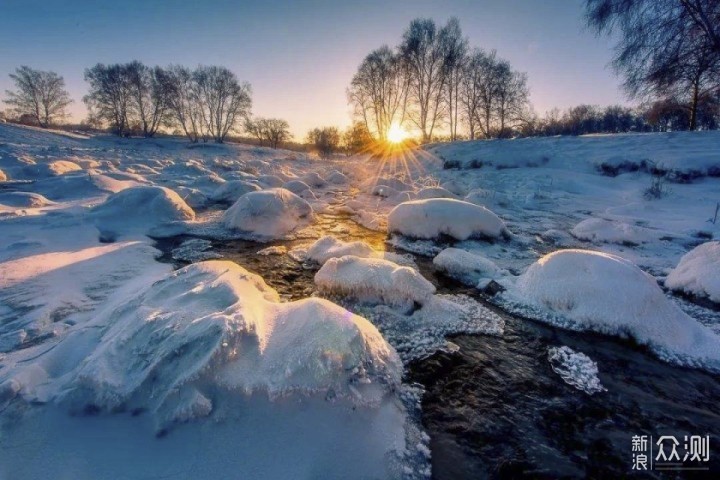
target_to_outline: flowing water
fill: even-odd
[[[421,273],[438,287],[438,293],[464,293],[498,312],[506,319],[504,336],[460,335],[449,339],[460,348],[453,352],[443,351],[408,365],[405,381],[420,383],[426,391],[422,403],[422,423],[431,438],[433,477],[439,479],[515,478],[520,477],[550,478],[567,477],[615,478],[631,475],[633,462],[632,439],[633,435],[673,435],[682,443],[685,435],[710,435],[710,460],[702,465],[717,475],[720,470],[720,446],[717,435],[720,431],[720,377],[696,370],[674,367],[658,360],[642,348],[629,342],[590,333],[569,332],[530,320],[514,317],[491,305],[486,297],[435,272],[429,258],[415,257]],[[283,255],[257,255],[258,251],[273,246],[292,248],[308,244],[327,233],[346,241],[363,240],[378,249],[393,250],[385,244],[384,234],[363,228],[346,216],[320,214],[314,225],[299,232],[297,239],[263,244],[239,240],[212,241],[212,251],[260,275],[287,300],[309,297],[315,290],[313,279],[316,269]],[[548,359],[548,348],[564,345],[589,356],[598,364],[600,380],[607,391],[590,395],[567,384],[552,369]],[[713,476],[707,471],[655,471],[635,475],[639,478],[691,478]],[[189,237],[184,236],[157,241],[166,261],[173,261],[170,252]],[[178,267],[185,263],[174,261]]]

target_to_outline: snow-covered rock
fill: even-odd
[[[350,255],[338,258],[329,258],[315,276],[315,282],[321,291],[348,296],[363,301],[383,303],[403,308],[411,308],[415,303],[423,305],[435,293],[435,287],[415,270],[409,267],[402,266],[387,260],[375,258],[363,258]]]
[[[243,195],[250,192],[259,191],[260,187],[253,183],[241,180],[232,180],[226,182],[218,187],[214,192],[212,196],[212,199],[219,202],[234,203]]]
[[[209,261],[191,265],[171,273],[145,290],[124,298],[118,298],[94,319],[94,328],[81,328],[69,333],[54,350],[31,368],[20,363],[0,371],[0,385],[17,385],[16,393],[27,401],[52,401],[67,405],[74,410],[93,408],[109,412],[120,406],[151,410],[163,428],[167,422],[184,421],[209,414],[222,399],[258,393],[274,398],[292,395],[331,395],[358,405],[375,405],[399,385],[402,368],[398,356],[371,323],[324,299],[311,298],[289,303],[279,303],[279,295],[258,276],[229,261]]]
[[[629,261],[611,254],[573,249],[556,251],[541,258],[519,277],[508,293],[509,300],[529,306],[531,314],[543,320],[565,328],[594,331],[606,334],[634,338],[637,342],[647,345],[663,359],[689,366],[701,366],[714,370],[720,369],[720,337],[690,317],[665,296],[653,278]]]
[[[671,289],[700,297],[707,298],[713,302],[720,303],[720,241],[714,241],[701,244],[683,256],[677,266],[670,273],[665,281],[665,286]]]
[[[320,188],[325,186],[327,184],[326,180],[321,177],[318,173],[314,172],[310,172],[300,178],[302,181],[312,187]]]
[[[290,180],[284,184],[282,188],[290,191],[298,195],[308,190],[310,190],[310,186],[304,182],[299,180]]]
[[[370,192],[372,195],[377,196],[384,198],[396,197],[400,192],[393,188],[388,186],[382,185],[375,185]]]
[[[159,233],[160,229],[171,227],[174,223],[187,221],[195,219],[195,214],[191,207],[174,191],[164,187],[154,186],[137,186],[122,190],[108,197],[106,201],[92,209],[90,214],[95,224],[101,232],[110,234],[141,233]]]
[[[487,238],[494,239],[507,234],[507,230],[505,224],[496,214],[484,207],[458,200],[441,198],[406,202],[395,207],[388,216],[388,230],[392,233],[396,232],[409,237],[424,239],[434,239],[444,234],[459,240],[465,240],[471,238]]]
[[[588,218],[577,224],[570,232],[577,239],[593,242],[612,243],[635,245],[645,243],[655,238],[648,229],[632,225],[624,222],[607,220],[600,218]]]
[[[346,175],[339,171],[335,170],[328,175],[326,179],[329,183],[336,185],[343,185],[349,183],[349,179]]]
[[[284,236],[302,225],[310,222],[313,217],[313,210],[309,203],[290,191],[280,188],[275,188],[266,190],[248,193],[239,198],[223,215],[223,220],[226,227],[266,238],[275,238]]]
[[[349,255],[360,257],[370,257],[375,254],[375,250],[370,246],[362,241],[344,242],[332,236],[324,236],[309,247],[305,256],[309,260],[316,262],[321,265],[331,258],[337,258]]]
[[[491,260],[481,255],[476,254],[460,249],[451,247],[443,250],[433,259],[433,264],[448,275],[468,285],[477,286],[482,279],[492,279],[502,273],[502,270]]]
[[[285,183],[283,179],[278,176],[274,175],[262,175],[256,178],[258,181],[263,184],[270,188],[277,188],[282,187],[284,183]]]

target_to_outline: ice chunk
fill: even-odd
[[[395,232],[414,238],[431,239],[446,235],[462,241],[471,238],[497,238],[508,233],[503,221],[491,211],[484,207],[458,200],[444,198],[412,201],[403,203],[394,208],[388,216],[388,228],[391,233]]]
[[[577,352],[566,346],[552,347],[548,349],[548,359],[553,370],[568,384],[590,395],[607,390],[602,385],[598,377],[598,368],[596,363],[589,357],[583,353]]]

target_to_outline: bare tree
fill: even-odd
[[[160,127],[167,122],[169,110],[170,78],[166,72],[159,67],[150,68],[137,61],[133,61],[126,66],[134,112],[136,112],[144,137],[153,137]]]
[[[129,134],[133,106],[132,87],[129,79],[128,66],[119,64],[110,65],[96,64],[95,66],[85,71],[85,79],[90,85],[90,91],[83,99],[89,109],[90,117],[96,121],[109,124],[112,130],[119,135],[125,135]]]
[[[464,70],[464,65],[467,60],[468,40],[463,38],[461,29],[457,18],[452,17],[441,31],[440,40],[444,56],[443,62],[444,70],[446,95],[445,102],[447,106],[448,121],[450,133],[450,140],[453,141],[458,138],[457,130],[459,125],[460,93]]]
[[[16,91],[5,91],[9,98],[4,102],[10,105],[17,116],[30,115],[41,127],[46,128],[54,121],[66,117],[65,110],[72,101],[65,87],[64,79],[55,72],[34,70],[26,66],[21,66],[13,73],[8,76],[15,82]]]
[[[292,138],[289,129],[289,124],[286,120],[271,118],[259,118],[253,119],[247,118],[244,123],[244,127],[245,131],[256,137],[260,141],[261,147],[266,140],[269,146],[276,149],[284,142],[286,142]]]
[[[320,128],[316,128],[308,132],[307,138],[307,142],[314,147],[322,158],[326,158],[328,157],[337,150],[340,143],[340,135],[338,129],[335,127],[324,127]]]
[[[372,136],[364,123],[357,121],[347,128],[343,135],[343,143],[347,154],[354,154],[368,150],[373,145],[374,141]]]
[[[362,119],[368,132],[373,132],[377,139],[385,140],[390,127],[394,123],[401,125],[405,122],[408,88],[408,75],[400,58],[391,51],[389,47],[383,46],[369,54],[363,61],[354,77],[348,90],[348,100],[354,107],[356,116]]]
[[[527,78],[526,74],[513,71],[509,63],[505,61],[500,61],[495,67],[496,71],[495,108],[497,122],[496,133],[497,137],[506,137],[510,136],[513,129],[523,123],[526,118],[527,109],[529,93],[527,86]]]
[[[194,143],[198,142],[203,134],[202,127],[202,110],[195,86],[193,72],[189,69],[185,67],[175,65],[165,69],[165,74],[167,79],[168,97],[168,106],[174,117],[190,141]]]
[[[409,111],[409,117],[421,132],[423,141],[427,142],[431,140],[435,128],[440,122],[445,113],[443,98],[446,71],[444,63],[445,59],[443,50],[442,37],[433,19],[414,19],[403,35],[399,50],[410,76],[410,91],[412,107]]]
[[[235,128],[239,120],[247,117],[250,113],[251,103],[251,88],[248,82],[239,83],[234,73],[224,67],[214,66],[200,66],[193,74],[196,93],[197,98],[201,107],[201,115],[205,129],[217,143],[222,143],[229,132]]]
[[[630,96],[647,100],[681,92],[691,92],[686,101],[690,117],[689,129],[697,128],[697,109],[704,96],[712,95],[720,86],[720,3],[716,0],[586,0],[586,11],[588,23],[600,33],[618,32],[620,36],[616,46],[613,67],[624,76],[624,85]]]

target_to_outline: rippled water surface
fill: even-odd
[[[503,337],[462,335],[449,339],[460,348],[453,353],[439,352],[408,367],[405,381],[421,383],[426,391],[423,401],[423,424],[431,439],[433,477],[440,479],[515,478],[520,477],[552,478],[565,477],[617,478],[631,474],[632,459],[631,436],[636,435],[673,435],[682,440],[684,435],[711,435],[710,461],[702,465],[720,473],[720,446],[717,435],[720,430],[720,377],[696,370],[674,367],[658,360],[641,348],[628,342],[590,333],[568,332],[529,320],[515,317],[496,309],[506,320]],[[284,246],[290,249],[307,244],[328,233],[346,241],[363,240],[378,249],[386,249],[384,234],[363,228],[344,215],[319,215],[315,224],[301,231],[295,239],[264,244],[241,240],[213,241],[212,251],[260,275],[286,299],[294,300],[312,295],[315,290],[313,279],[315,268],[300,263],[287,255],[257,255],[258,251],[270,246]],[[565,383],[552,369],[548,360],[548,348],[563,345],[588,355],[598,364],[600,380],[607,391],[589,395]],[[438,287],[439,293],[465,293],[489,305],[482,295],[436,273],[429,258],[415,257],[421,272]],[[711,473],[702,471],[668,472],[655,471],[643,476],[648,478],[713,477]],[[178,237],[159,241],[158,245],[165,253],[164,260],[171,261],[169,252],[188,237]]]

